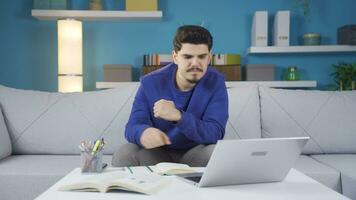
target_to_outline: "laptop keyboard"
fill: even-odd
[[[194,177],[183,177],[186,179],[190,180],[194,182],[199,183],[200,179],[201,181],[202,176],[196,176]]]

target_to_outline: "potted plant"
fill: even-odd
[[[310,0],[295,0],[297,4],[301,6],[303,13],[304,16],[309,22],[310,18]]]
[[[331,75],[333,76],[336,83],[336,87],[340,90],[355,90],[356,72],[356,61],[355,63],[351,63],[339,62],[341,63],[332,65],[334,70],[334,71]]]

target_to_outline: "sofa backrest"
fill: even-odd
[[[10,155],[11,155],[12,151],[11,143],[9,135],[7,129],[2,112],[1,105],[0,107],[0,160]]]
[[[103,137],[108,141],[104,153],[112,153],[121,144],[125,142],[123,131],[129,115],[134,96],[136,92],[138,84],[121,84],[118,88],[99,91],[79,93],[54,93],[14,89],[0,86],[0,103],[2,106],[13,148],[13,154],[78,154],[80,141],[85,139],[90,140],[94,140]]]
[[[258,88],[256,84],[242,84],[236,83],[228,85],[229,109],[229,118],[226,127],[226,131],[224,139],[242,139],[257,138],[261,138],[261,125],[260,118],[259,99]]]
[[[78,146],[81,140],[93,140],[104,137],[108,143],[105,148],[105,154],[112,154],[120,145],[126,142],[124,138],[124,131],[131,109],[134,98],[139,85],[137,82],[119,84],[117,88],[91,92],[75,93],[55,93],[15,89],[6,87],[0,85],[0,104],[3,108],[3,112],[6,119],[8,130],[12,143],[14,154],[78,154],[79,150]],[[259,108],[258,89],[256,85],[250,85],[248,86],[234,86],[228,89],[229,101],[229,121],[227,124],[225,139],[240,138],[252,138],[261,137],[260,126],[260,115]]]
[[[356,91],[346,91],[342,92],[336,91],[319,91],[297,90],[276,89],[260,87],[261,117],[262,133],[262,137],[281,137],[308,136],[311,138],[304,149],[303,153],[308,154],[339,153],[356,153]]]

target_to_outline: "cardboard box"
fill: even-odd
[[[241,71],[241,66],[239,65],[225,65],[223,66],[213,66],[214,68],[225,76],[225,80],[228,81],[240,81],[242,80]]]
[[[125,3],[125,7],[127,11],[153,11],[158,10],[158,4],[157,0],[126,0]]]
[[[131,82],[132,80],[132,67],[131,65],[115,64],[105,64],[103,68],[103,81],[106,82]]]
[[[247,64],[246,67],[245,72],[246,70],[246,81],[274,81],[275,79],[275,66],[271,64]]]

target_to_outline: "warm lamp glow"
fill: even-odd
[[[58,32],[58,92],[83,92],[83,77],[82,79],[83,71],[83,66],[82,62],[83,58],[82,53],[82,22],[75,20],[70,19],[66,20],[58,20],[57,24]]]
[[[63,92],[82,92],[83,90],[83,77],[81,76],[59,76],[58,79],[58,91]]]

